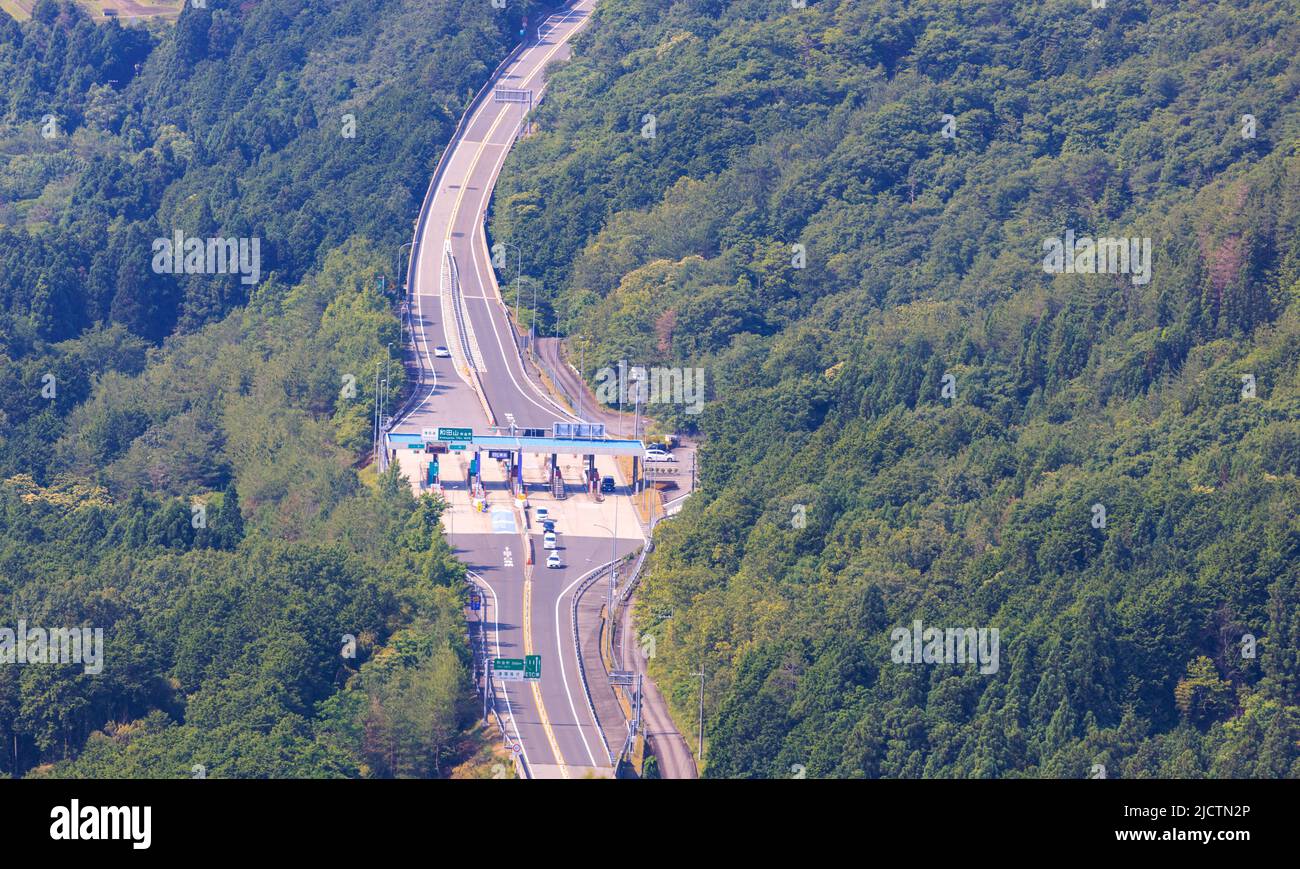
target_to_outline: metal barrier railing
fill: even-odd
[[[485,709],[490,708],[492,718],[496,723],[500,731],[503,745],[511,753],[518,777],[522,779],[532,777],[519,752],[513,750],[514,741],[507,730],[503,716],[496,707],[496,692],[492,685],[487,635],[487,622],[486,617],[489,586],[477,572],[466,569],[466,581],[484,589],[481,600],[484,615],[479,618],[480,628],[479,656],[475,663],[476,671],[481,671]]]
[[[599,717],[596,713],[590,687],[584,666],[580,636],[578,628],[578,603],[582,595],[598,578],[625,559],[617,559],[594,569],[582,579],[572,595],[571,610],[571,624],[580,680],[591,716],[611,764],[617,769],[617,762],[610,748],[608,739]]]

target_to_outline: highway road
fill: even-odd
[[[579,0],[541,24],[537,38],[513,54],[490,81],[486,96],[472,106],[442,158],[417,223],[410,259],[408,292],[414,360],[421,372],[420,383],[391,428],[405,432],[440,426],[471,427],[481,432],[491,424],[543,428],[574,418],[527,377],[491,264],[482,222],[493,186],[526,113],[526,104],[495,101],[495,87],[531,92],[534,102],[541,96],[545,66],[569,57],[568,41],[589,19],[595,0]],[[510,737],[522,744],[521,759],[529,777],[611,776],[610,753],[591,713],[579,673],[571,619],[572,595],[583,574],[610,560],[611,536],[588,527],[588,517],[604,518],[617,498],[598,505],[576,485],[572,497],[563,502],[567,524],[559,527],[564,568],[547,569],[540,537],[534,537],[538,564],[532,569],[525,564],[524,529],[503,527],[493,533],[449,533],[450,543],[486,588],[488,644],[493,656],[522,657],[530,652],[543,655],[540,682],[495,682],[495,701]],[[636,521],[624,521],[616,546],[620,557],[643,543]],[[623,736],[621,721],[610,737],[616,753]],[[453,358],[438,358],[432,352],[438,345],[452,349]]]
[[[422,359],[436,371],[440,385],[468,362],[477,370],[497,424],[505,425],[507,413],[522,427],[549,427],[556,421],[573,418],[527,378],[494,273],[482,223],[495,182],[526,114],[526,104],[495,102],[490,92],[497,87],[518,91],[531,91],[536,102],[544,89],[543,71],[548,64],[569,57],[568,41],[588,21],[595,0],[579,0],[539,26],[539,37],[497,71],[485,99],[471,109],[443,158],[442,172],[423,209],[412,251],[409,283],[414,335]],[[466,382],[448,384],[405,422],[412,424],[474,415],[486,423],[486,416]],[[443,330],[444,308],[441,293],[445,252],[449,250],[456,264],[468,323],[471,359],[465,359],[454,322]],[[456,359],[432,359],[429,351],[438,344],[452,349]]]

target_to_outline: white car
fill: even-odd
[[[539,523],[549,518],[549,509],[543,506],[536,507],[535,518]]]
[[[676,462],[675,458],[672,454],[656,449],[647,450],[645,457],[647,461]]]
[[[549,569],[562,568],[563,564],[559,553],[552,551],[548,556],[546,566]]]
[[[553,550],[557,548],[557,538],[555,532],[545,532],[543,540],[543,547],[547,550]]]
[[[436,346],[433,352],[435,357],[442,358],[450,358],[451,354],[448,348],[444,346]]]

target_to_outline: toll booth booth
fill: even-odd
[[[524,472],[524,454],[546,456],[546,481],[542,484],[557,500],[567,497],[565,475],[558,461],[559,456],[578,456],[585,460],[578,468],[575,484],[592,490],[599,497],[600,476],[595,467],[595,456],[624,456],[632,459],[634,491],[640,482],[645,444],[639,440],[605,438],[602,426],[557,423],[550,438],[543,429],[510,429],[510,435],[477,433],[468,427],[429,427],[416,432],[392,431],[383,434],[389,449],[414,450],[428,454],[429,464],[418,470],[416,479],[440,486],[447,485],[440,466],[443,462],[440,457],[454,451],[473,449],[473,457],[464,479],[479,500],[483,495],[481,451],[502,462],[514,494],[518,496],[525,493]],[[440,465],[429,477],[433,463]]]
[[[482,490],[482,483],[480,470],[481,466],[481,457],[479,453],[475,452],[469,463],[467,471],[467,484],[476,495]]]
[[[549,487],[552,497],[558,500],[564,500],[567,496],[563,474],[558,462],[558,454],[551,453],[548,464]]]

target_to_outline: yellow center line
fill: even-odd
[[[570,778],[567,766],[564,761],[543,703],[539,680],[533,680],[531,686],[541,722],[563,778]],[[528,570],[525,566],[524,601],[524,641],[526,654],[537,654],[533,644],[531,626],[531,580],[528,575]]]
[[[509,111],[502,110],[497,116],[475,153],[466,180],[471,179],[492,136]],[[457,216],[468,184],[461,184],[450,215],[444,243],[450,241]],[[568,36],[563,40],[558,42],[546,55],[542,63],[537,65],[521,84],[527,85],[539,74],[543,71],[550,60],[567,42]]]
[[[568,768],[563,759],[543,702],[539,681],[532,681],[532,689],[541,722],[563,778],[570,778]],[[524,641],[526,654],[535,654],[531,630],[531,578],[525,566],[524,601]],[[465,181],[471,180],[492,135],[509,112],[502,111],[497,116],[475,153]],[[450,241],[454,227],[468,183],[463,183],[460,187],[448,220],[446,235],[444,239],[444,250]],[[525,86],[545,68],[554,54],[567,43],[567,37],[559,42],[548,52],[543,60],[523,82]]]

